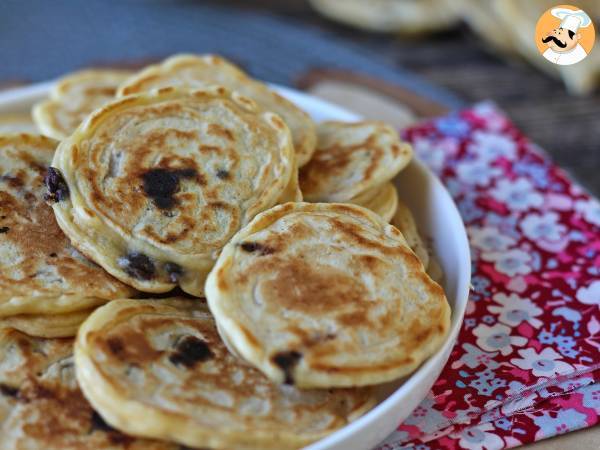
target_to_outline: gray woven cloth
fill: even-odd
[[[199,1],[83,0],[0,0],[0,80],[21,80],[42,81],[85,66],[120,61],[162,57],[178,52],[210,52],[223,54],[239,63],[254,76],[269,81],[286,85],[293,85],[294,80],[308,69],[317,67],[340,68],[373,76],[400,85],[417,93],[452,108],[461,107],[461,101],[446,90],[430,85],[409,72],[390,67],[363,48],[346,43],[322,30],[301,27],[289,20],[265,14],[217,6]]]

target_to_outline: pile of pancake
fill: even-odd
[[[136,73],[103,69],[71,73],[57,82],[48,98],[33,106],[33,124],[24,114],[0,118],[0,449],[169,449],[200,448],[283,449],[303,447],[348,424],[377,404],[377,386],[407,376],[440,347],[448,332],[450,308],[439,282],[440,272],[392,181],[411,161],[412,151],[391,126],[375,121],[314,123],[304,111],[220,56],[209,55],[178,55]]]

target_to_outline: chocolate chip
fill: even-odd
[[[182,178],[193,178],[197,177],[197,173],[195,169],[169,169],[159,168],[149,170],[142,175],[143,185],[143,189],[147,196],[151,198],[156,206],[161,209],[168,209],[173,207],[177,203],[173,196],[179,190],[179,180]]]
[[[53,167],[49,167],[46,175],[44,181],[48,191],[44,198],[45,200],[52,201],[56,202],[66,200],[69,196],[69,190],[68,186],[59,170]]]
[[[6,226],[0,228],[0,234],[5,233],[7,233],[8,232],[10,228]]]
[[[108,432],[109,431],[114,431],[114,428],[107,424],[103,418],[94,410],[92,413],[90,420],[91,424],[91,430],[96,430]]]
[[[13,398],[17,397],[18,393],[19,393],[19,389],[5,384],[4,383],[0,383],[0,394],[7,397],[13,397]]]
[[[292,350],[293,351],[281,352],[276,354],[272,357],[272,361],[279,367],[282,369],[285,375],[284,382],[286,384],[294,384],[293,376],[292,374],[293,368],[297,365],[298,361],[302,358],[302,354],[298,351]]]
[[[113,354],[118,355],[122,353],[124,348],[121,340],[115,337],[112,337],[107,340],[107,344],[109,349]]]
[[[243,250],[250,253],[254,252],[258,252],[262,256],[271,254],[275,252],[275,249],[269,247],[257,242],[244,242],[239,245]]]
[[[119,266],[124,269],[127,274],[135,278],[146,280],[152,279],[155,275],[155,266],[151,259],[145,254],[136,252],[132,252],[125,256],[120,258],[117,262]]]
[[[53,258],[57,257],[57,253],[53,252],[54,253],[50,253],[49,256]]]
[[[177,342],[174,353],[169,356],[169,361],[175,365],[182,365],[188,368],[192,368],[196,363],[207,360],[215,356],[208,346],[206,342],[194,336],[188,335]]]
[[[229,172],[226,170],[220,169],[216,172],[216,176],[220,179],[224,180],[229,178]]]
[[[167,273],[169,277],[170,282],[174,283],[178,283],[179,280],[183,274],[183,270],[182,267],[175,263],[169,262],[164,265],[164,268]]]

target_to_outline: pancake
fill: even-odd
[[[121,85],[118,92],[119,96],[134,94],[168,86],[177,86],[191,88],[203,88],[209,85],[218,84],[247,96],[255,101],[266,110],[274,112],[282,117],[288,126],[292,134],[297,161],[299,166],[306,164],[310,159],[315,149],[316,142],[315,125],[309,116],[294,104],[268,88],[265,84],[251,78],[239,68],[225,59],[215,55],[194,55],[182,54],[170,57],[159,64],[148,67],[130,78]]]
[[[353,123],[330,121],[319,124],[317,149],[311,161],[300,170],[300,187],[305,199],[312,202],[346,202],[370,189],[389,181],[409,163],[412,156],[412,149],[410,145],[401,141],[393,128],[381,122],[373,121],[365,121]]]
[[[50,92],[50,98],[37,103],[32,111],[35,122],[43,134],[61,140],[69,136],[90,113],[114,98],[118,85],[130,76],[133,72],[111,69],[91,69],[72,73],[58,80]]]
[[[356,386],[383,383],[408,374],[440,346],[449,329],[450,309],[441,287],[430,279],[398,230],[367,209],[355,205],[333,204],[287,203],[262,213],[238,233],[223,250],[206,283],[207,300],[224,340],[246,361],[263,372],[276,383],[292,384],[302,388]]]
[[[93,312],[94,308],[77,311],[58,314],[23,314],[0,318],[0,328],[12,328],[23,332],[31,336],[48,338],[71,337],[76,335],[79,327],[88,316]]]
[[[438,0],[373,0],[369,1],[359,0],[310,0],[311,5],[319,12],[329,18],[362,29],[379,32],[396,32],[402,34],[418,34],[448,29],[459,22],[459,14],[448,6],[452,3],[447,0],[442,1]]]
[[[0,135],[0,317],[28,314],[61,314],[85,310],[115,298],[132,296],[135,291],[112,277],[101,268],[85,258],[71,246],[57,224],[51,207],[44,202],[45,191],[44,176],[53,156],[57,141],[41,136],[22,134]]]
[[[429,255],[427,247],[420,236],[413,216],[410,210],[405,203],[398,199],[397,208],[391,223],[401,231],[408,244],[420,260],[425,268],[428,268],[429,264]]]
[[[52,339],[34,338],[13,329],[0,329],[0,450],[28,450],[32,449],[63,450],[93,449],[98,450],[176,450],[180,447],[174,444],[134,438],[123,434],[107,425],[85,399],[77,385],[72,353],[74,339]]]
[[[241,362],[229,353],[218,335],[214,321],[203,301],[173,298],[161,300],[118,300],[96,310],[81,327],[75,347],[75,357],[77,377],[84,393],[106,422],[133,435],[172,440],[190,447],[284,449],[302,447],[336,430],[367,410],[373,403],[372,391],[368,389],[349,389],[305,391],[274,385],[258,371]]]
[[[350,200],[349,203],[355,204],[369,209],[379,215],[384,221],[389,222],[395,214],[398,203],[398,193],[393,183],[389,182],[378,187],[373,188],[358,196]]]
[[[39,132],[29,113],[0,113],[0,134],[15,133],[30,133],[35,134]]]
[[[204,90],[190,91],[167,88],[116,100],[93,113],[72,136],[59,145],[53,161],[57,176],[55,185],[50,190],[65,186],[68,193],[52,203],[58,223],[76,248],[123,282],[145,292],[166,292],[178,285],[189,294],[202,296],[205,279],[221,249],[235,233],[258,213],[274,205],[290,182],[294,156],[289,130],[279,116],[261,109],[251,100],[218,85]]]

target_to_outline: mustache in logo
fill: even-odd
[[[546,38],[542,38],[542,42],[545,43],[552,41],[559,47],[561,48],[565,48],[567,45],[567,44],[562,42],[557,38],[554,36],[547,36]]]

